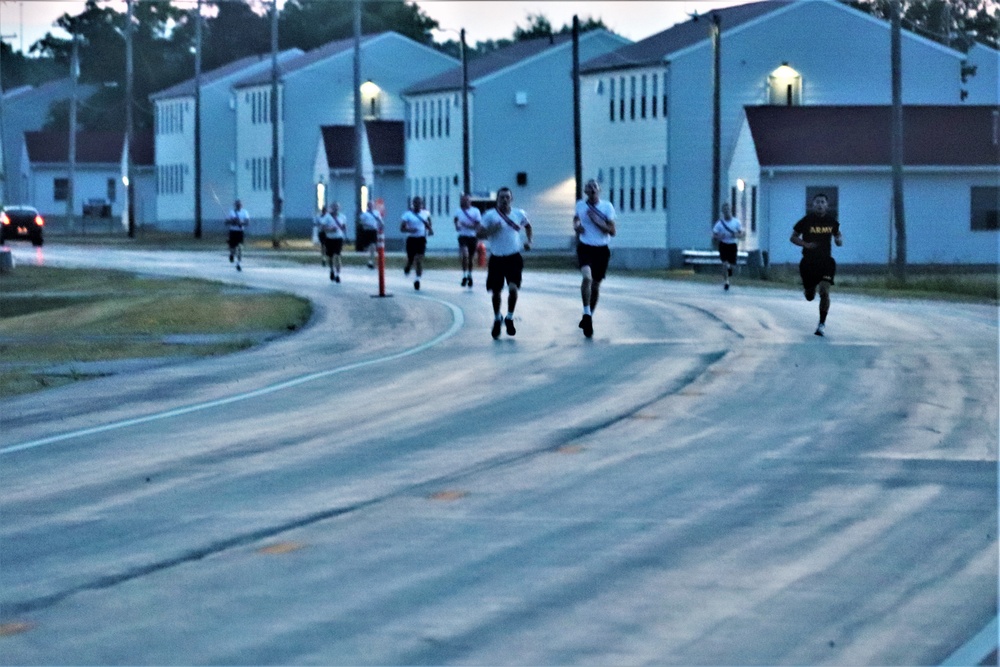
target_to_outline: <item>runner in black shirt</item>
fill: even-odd
[[[831,239],[839,248],[843,242],[839,223],[833,216],[828,214],[828,197],[821,192],[813,198],[811,211],[795,224],[789,241],[803,249],[799,268],[806,300],[812,302],[818,289],[820,295],[819,312],[819,323],[814,335],[821,336],[825,335],[825,324],[830,304],[829,288],[834,282],[836,263],[831,253],[832,246]]]

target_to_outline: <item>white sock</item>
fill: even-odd
[[[583,310],[583,314],[586,315],[592,315],[592,312],[590,307],[588,306],[584,306]]]
[[[508,312],[506,316],[506,319],[512,320],[513,316],[513,314],[512,312]]]
[[[495,314],[495,320],[498,321],[502,321],[503,318],[502,317],[500,313],[499,312]]]

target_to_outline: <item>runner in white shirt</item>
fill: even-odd
[[[460,198],[460,204],[453,217],[458,237],[462,274],[461,286],[473,287],[472,268],[473,258],[477,250],[478,242],[476,235],[477,226],[482,222],[482,216],[478,208],[471,206],[470,197],[467,193],[463,193]]]
[[[731,215],[730,206],[727,202],[721,205],[721,217],[713,227],[713,238],[718,241],[718,251],[722,265],[724,281],[724,290],[730,290],[730,279],[733,274],[733,266],[737,265],[738,245],[738,240],[746,236],[740,220]]]
[[[501,323],[505,324],[508,335],[515,336],[516,330],[512,320],[522,280],[523,264],[522,249],[529,250],[532,239],[532,229],[524,210],[511,208],[513,197],[511,189],[503,186],[497,193],[496,207],[486,212],[477,231],[478,237],[488,240],[490,252],[488,265],[486,287],[492,294],[492,302],[495,318],[491,332],[493,339],[498,339],[501,332]],[[501,317],[502,290],[506,281],[508,288],[508,311],[505,318]]]
[[[414,196],[411,203],[411,209],[405,212],[401,218],[400,231],[407,234],[406,244],[407,262],[404,268],[404,275],[408,276],[412,267],[416,265],[416,279],[414,283],[414,289],[419,291],[422,272],[422,263],[426,248],[427,237],[433,234],[432,223],[430,213],[423,208],[423,199],[419,196]]]
[[[242,250],[245,238],[245,231],[250,221],[248,213],[242,206],[241,202],[238,198],[234,203],[234,207],[229,213],[226,221],[228,232],[229,260],[231,264],[235,261],[235,267],[237,271],[241,271]]]
[[[330,280],[340,284],[341,260],[341,254],[346,235],[346,217],[340,213],[339,202],[332,202],[328,207],[328,211],[320,220],[321,229],[325,234],[324,246],[330,268]]]
[[[368,250],[369,254],[368,268],[374,269],[374,262],[378,231],[383,228],[383,221],[381,215],[374,207],[373,201],[369,199],[366,211],[362,212],[359,218],[360,230],[357,248],[360,251]]]
[[[583,307],[583,316],[579,325],[588,339],[593,336],[593,325],[592,318],[599,296],[600,284],[605,277],[610,257],[609,240],[616,234],[615,211],[611,203],[599,198],[600,187],[596,180],[590,179],[584,186],[585,199],[577,202],[573,222],[575,232],[578,238],[577,249],[578,264],[582,275],[581,292]]]

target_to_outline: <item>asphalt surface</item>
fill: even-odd
[[[996,623],[998,591],[998,329],[996,307],[834,295],[825,339],[814,336],[817,307],[794,292],[634,279],[612,273],[604,286],[591,341],[579,332],[579,279],[572,274],[526,273],[513,337],[490,338],[492,315],[481,271],[474,290],[460,288],[458,270],[427,272],[417,293],[398,270],[387,277],[391,298],[373,298],[378,280],[367,268],[346,268],[342,284],[330,283],[322,267],[281,264],[251,255],[237,274],[220,254],[82,249],[52,246],[14,250],[19,264],[87,265],[220,279],[301,293],[316,303],[315,319],[302,331],[243,353],[102,378],[0,402],[0,664],[926,665],[977,653],[973,640]],[[997,644],[987,630],[985,657]]]

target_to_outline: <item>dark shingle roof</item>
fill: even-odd
[[[517,42],[503,48],[469,60],[467,64],[470,86],[476,80],[516,64],[522,60],[563,44],[572,40],[571,34],[558,34],[552,36]],[[462,69],[460,65],[452,69],[418,83],[405,90],[403,94],[417,94],[460,89],[462,85]]]
[[[891,106],[746,106],[746,114],[761,166],[886,166],[891,164]],[[1000,166],[1000,108],[991,106],[915,106],[903,107],[904,145],[904,164],[914,166]]]
[[[76,163],[81,164],[101,164],[120,163],[122,156],[122,150],[125,134],[120,132],[78,132],[76,142]],[[69,159],[69,137],[67,132],[38,131],[24,133],[25,142],[29,159],[33,163],[67,163]],[[151,131],[133,133],[133,145],[130,151],[134,164],[138,166],[152,166],[154,162],[154,139]]]
[[[354,37],[333,41],[290,59],[279,64],[279,76],[284,76],[327,58],[353,49],[354,43]],[[269,69],[266,71],[252,75],[237,82],[234,87],[239,88],[265,84],[271,82],[271,73]],[[387,34],[387,32],[362,36],[360,41],[362,45],[374,39]]]
[[[404,123],[400,121],[385,121],[373,120],[364,122],[374,165],[378,167],[402,167],[404,163]],[[354,161],[355,129],[353,125],[329,125],[321,128],[329,169],[353,169]]]
[[[203,87],[223,78],[234,74],[243,69],[262,62],[270,62],[271,58],[270,53],[250,56],[237,60],[205,73],[201,77],[201,83]],[[149,96],[150,100],[165,99],[184,96],[193,96],[195,91],[195,78],[191,78]],[[278,54],[279,64],[291,57],[302,55],[302,51],[296,48],[287,50]]]
[[[791,3],[787,0],[768,0],[763,2],[759,2],[714,10],[682,23],[633,44],[626,46],[583,63],[580,69],[581,73],[595,72],[604,70],[657,65],[671,54],[709,38],[709,31],[712,15],[718,15],[723,33],[727,30],[783,8]]]

